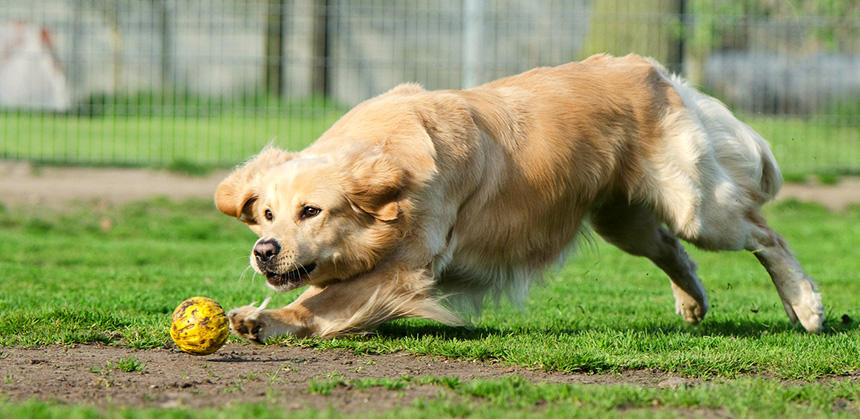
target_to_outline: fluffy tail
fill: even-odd
[[[693,88],[680,76],[668,73],[659,63],[651,61],[663,75],[675,88],[681,97],[686,107],[692,111],[708,136],[712,145],[716,148],[716,157],[724,169],[729,171],[737,182],[752,187],[758,186],[763,201],[771,200],[776,196],[782,184],[781,172],[766,140],[750,127],[736,118],[723,103],[717,99],[702,93]]]
[[[767,144],[762,141],[760,145],[762,149],[761,154],[762,165],[761,186],[761,190],[766,196],[768,200],[773,199],[780,190],[782,183],[782,175],[774,157]]]

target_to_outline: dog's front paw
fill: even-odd
[[[247,339],[257,343],[262,343],[268,337],[266,333],[267,329],[267,325],[264,319],[262,307],[256,307],[252,305],[248,305],[232,309],[228,314],[231,329],[236,335]]]

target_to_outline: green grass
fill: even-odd
[[[672,312],[673,300],[666,277],[645,260],[629,256],[601,242],[570,257],[561,271],[550,270],[521,311],[504,303],[498,307],[490,306],[471,328],[451,328],[423,320],[402,320],[383,325],[376,335],[325,340],[284,338],[277,342],[322,348],[345,348],[356,352],[385,353],[397,351],[499,361],[549,370],[607,372],[630,368],[653,368],[699,377],[733,377],[745,374],[766,374],[777,377],[806,379],[856,372],[860,363],[860,343],[857,270],[860,259],[860,208],[836,215],[816,206],[788,202],[768,209],[770,222],[787,237],[804,266],[818,280],[827,312],[826,331],[812,336],[789,324],[773,285],[754,257],[745,253],[709,253],[691,249],[711,298],[711,311],[701,326],[688,327]],[[0,211],[0,313],[0,345],[24,346],[100,342],[143,348],[172,346],[168,333],[169,316],[177,304],[191,295],[211,296],[227,308],[262,300],[268,292],[262,280],[247,269],[247,253],[255,236],[240,223],[216,212],[210,202],[154,200],[111,210],[78,209],[59,213]],[[272,306],[286,304],[298,293],[274,294]],[[111,230],[102,230],[102,220],[111,219]]]
[[[620,415],[642,417],[712,416],[745,417],[809,417],[813,416],[856,417],[860,404],[860,384],[848,380],[804,385],[784,383],[773,379],[749,378],[737,380],[722,380],[673,388],[659,388],[620,384],[588,384],[536,383],[515,376],[499,379],[460,380],[452,377],[439,377],[345,380],[339,378],[310,384],[308,393],[325,395],[339,387],[361,392],[371,387],[381,387],[398,393],[409,387],[430,386],[436,389],[437,396],[420,398],[409,405],[373,415],[366,413],[358,417],[425,418],[454,417],[603,417]],[[9,403],[0,402],[0,414],[4,417],[57,417],[190,418],[312,418],[345,416],[331,410],[293,412],[263,404],[236,404],[218,409],[181,410],[177,409],[134,409],[110,407],[99,409],[83,406],[68,406],[36,401]]]
[[[115,368],[121,371],[126,372],[132,372],[139,371],[141,372],[145,370],[145,364],[144,364],[134,356],[131,356],[122,358],[114,362]]]
[[[293,116],[275,115],[261,116],[235,114],[217,115],[210,117],[190,118],[163,116],[116,116],[85,118],[62,115],[14,114],[0,114],[0,158],[23,159],[55,164],[83,164],[131,166],[177,167],[183,171],[190,167],[193,172],[198,172],[200,167],[219,167],[230,166],[258,152],[265,144],[272,142],[290,149],[301,149],[314,140],[341,115],[341,110],[330,108],[312,108],[305,115]]]
[[[257,152],[270,141],[294,150],[303,148],[315,139],[345,111],[342,107],[322,106],[316,102],[305,103],[285,104],[281,107],[258,104],[249,111],[220,104],[230,111],[185,115],[180,112],[170,115],[142,111],[128,104],[118,110],[110,108],[106,115],[91,117],[43,114],[0,113],[0,158],[24,159],[57,164],[87,164],[167,167],[186,172],[199,173],[216,166],[230,166]],[[811,173],[828,175],[843,174],[857,174],[860,169],[860,131],[855,118],[838,120],[765,117],[742,117],[769,141],[786,177],[792,179]]]
[[[303,392],[325,395],[341,387],[359,391],[375,386],[398,392],[413,386],[436,386],[443,396],[423,399],[382,416],[441,417],[472,415],[483,417],[516,417],[527,415],[595,417],[621,413],[636,416],[710,415],[755,416],[856,415],[860,406],[860,383],[827,377],[857,373],[860,368],[860,337],[858,304],[860,292],[860,206],[838,214],[814,205],[787,202],[766,208],[770,223],[787,237],[804,266],[818,280],[827,312],[826,331],[812,336],[789,324],[772,284],[753,256],[745,253],[708,253],[689,248],[711,297],[711,310],[703,324],[692,328],[672,313],[673,302],[667,278],[646,261],[626,255],[599,241],[571,256],[561,270],[550,270],[522,310],[506,305],[490,306],[471,328],[452,328],[421,320],[402,320],[383,325],[376,335],[325,340],[283,338],[269,344],[301,345],[320,349],[341,348],[361,353],[387,353],[396,351],[498,361],[538,369],[608,374],[627,369],[656,369],[709,381],[677,389],[618,384],[598,385],[531,383],[516,377],[476,381],[442,377],[402,377],[350,380],[338,375],[314,379]],[[262,280],[247,269],[247,253],[255,236],[240,223],[216,212],[210,202],[154,200],[107,210],[82,205],[61,211],[0,209],[0,346],[99,343],[145,348],[173,346],[168,333],[170,312],[184,299],[197,294],[214,298],[227,308],[262,300],[268,292]],[[217,410],[91,408],[39,402],[7,402],[0,395],[0,417],[320,417],[340,417],[336,411],[285,412],[263,404],[239,405]],[[111,361],[93,374],[145,371],[145,365],[133,357]],[[272,306],[287,304],[298,293],[274,294]],[[111,219],[111,229],[104,230],[102,220]]]
[[[741,118],[746,122],[768,141],[783,173],[789,178],[810,174],[817,174],[829,177],[840,174],[860,174],[860,128],[857,124],[857,120],[831,120],[823,118],[814,118],[809,120],[797,118],[758,117],[756,118]]]
[[[133,372],[142,372],[146,369],[144,364],[134,356],[121,358],[115,361],[106,361],[104,367],[101,368],[94,366],[90,368],[90,372],[100,375],[109,375],[112,371],[117,370],[128,373]]]
[[[34,345],[51,343],[122,342],[129,346],[146,348],[170,344],[167,322],[174,308],[185,298],[195,295],[213,296],[228,307],[246,303],[263,293],[263,283],[245,274],[246,251],[253,234],[245,228],[215,213],[210,202],[171,203],[167,199],[129,205],[119,210],[104,212],[82,206],[77,210],[54,214],[0,212],[0,229],[4,237],[0,244],[0,307],[0,345]],[[102,230],[101,221],[110,218],[112,226],[109,232]]]
[[[429,401],[420,401],[415,404],[416,410],[426,412],[441,409],[443,417],[451,413],[492,417],[502,414],[520,414],[524,411],[533,412],[537,406],[548,405],[537,412],[549,417],[568,417],[573,416],[590,417],[612,411],[641,409],[647,411],[659,406],[662,414],[667,415],[673,410],[693,409],[708,410],[733,416],[803,414],[813,415],[832,412],[837,405],[847,415],[849,409],[856,410],[860,405],[858,398],[860,383],[847,381],[807,385],[787,384],[772,379],[748,378],[737,380],[717,380],[713,382],[680,386],[676,388],[658,388],[621,384],[594,385],[590,384],[534,383],[517,376],[495,379],[461,380],[455,377],[428,377],[414,378],[406,376],[394,379],[367,379],[345,380],[337,378],[311,384],[308,390],[311,394],[325,388],[327,394],[335,388],[348,388],[360,391],[372,387],[379,387],[394,391],[421,385],[432,385],[448,389],[461,398],[445,397]],[[464,401],[481,402],[473,405]]]
[[[388,390],[400,390],[408,387],[413,380],[411,376],[403,376],[396,378],[368,378],[348,380],[344,378],[341,374],[337,373],[331,377],[324,379],[312,379],[307,390],[311,394],[329,395],[336,388],[342,387],[361,390],[376,387],[382,387]],[[430,383],[435,384],[446,383],[452,380],[438,379],[430,377],[432,379],[423,379],[416,382],[422,384]],[[454,380],[460,381],[455,378]]]

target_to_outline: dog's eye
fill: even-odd
[[[309,206],[305,206],[301,211],[300,216],[300,218],[304,219],[313,217],[318,215],[321,211],[321,209]]]
[[[271,221],[273,220],[273,214],[271,210],[270,209],[266,209],[264,212],[264,216],[266,220]]]

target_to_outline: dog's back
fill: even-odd
[[[550,262],[562,256],[581,229],[583,220],[606,200],[621,198],[651,208],[674,233],[706,249],[742,249],[749,234],[748,224],[741,220],[775,195],[780,183],[779,170],[765,141],[746,125],[736,119],[720,102],[689,87],[653,61],[633,55],[617,58],[600,54],[580,62],[537,69],[454,94],[463,100],[482,134],[498,152],[486,151],[483,174],[459,209],[459,216],[450,236],[457,247],[445,269],[452,282],[461,286],[478,280],[483,291],[488,283],[499,289],[510,289],[514,298],[524,295],[531,278]],[[465,141],[461,138],[440,137],[436,141]],[[453,94],[429,92],[432,96]],[[456,179],[462,189],[464,180]]]

